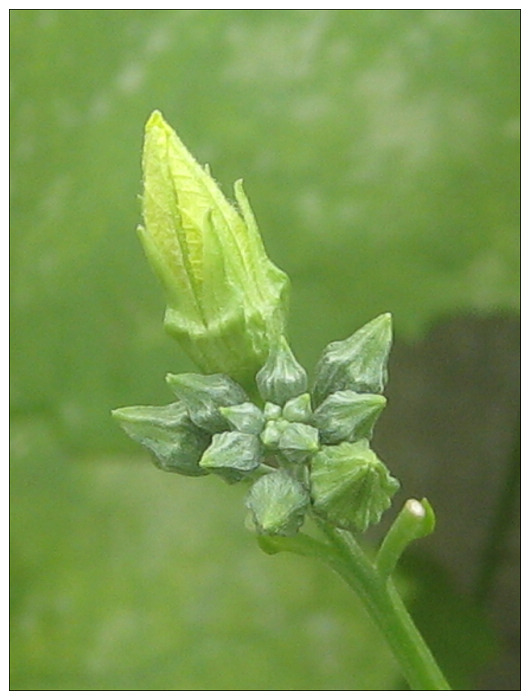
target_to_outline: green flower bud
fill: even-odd
[[[227,407],[223,407],[219,409],[221,414],[227,419],[231,427],[240,432],[257,435],[261,433],[265,424],[265,420],[263,415],[259,408],[250,402]]]
[[[265,404],[263,413],[266,420],[274,420],[279,419],[282,413],[281,407],[274,403],[266,402]]]
[[[347,390],[336,392],[327,397],[314,413],[312,421],[319,431],[321,441],[326,444],[337,444],[344,441],[355,442],[363,438],[370,438],[376,421],[386,404],[386,398],[377,394],[359,394],[352,391]]]
[[[313,396],[317,407],[329,394],[342,390],[350,390],[362,393],[382,393],[387,379],[387,363],[392,340],[391,315],[387,313],[381,315],[364,326],[347,339],[330,343],[325,349],[317,365]]]
[[[273,535],[294,536],[303,523],[305,513],[309,504],[309,498],[307,492],[300,483],[285,471],[279,470],[261,477],[253,485],[246,499],[246,504],[250,511],[252,523],[259,535]]]
[[[287,421],[277,420],[269,420],[266,424],[261,436],[261,440],[264,446],[270,450],[274,450],[278,448],[280,438]]]
[[[219,410],[219,408],[244,403],[248,398],[242,388],[230,378],[222,374],[204,375],[189,373],[185,373],[177,375],[168,374],[166,380],[172,390],[187,408],[191,420],[199,427],[211,433],[220,432],[229,429],[229,423]]]
[[[284,457],[293,462],[301,462],[318,451],[319,447],[319,441],[318,430],[311,426],[300,423],[293,423],[287,422],[281,432],[278,445],[279,450]]]
[[[284,336],[278,342],[271,350],[266,363],[256,375],[256,381],[260,395],[264,401],[271,402],[282,406],[290,399],[298,396],[307,390],[307,375],[305,370],[296,360]]]
[[[339,445],[323,447],[312,459],[310,480],[311,484],[311,497],[315,511],[330,522],[342,529],[364,531],[368,526],[378,523],[384,511],[390,507],[392,497],[399,487],[399,483],[390,474],[385,466],[369,448],[367,439],[354,443],[344,442]]]
[[[307,422],[311,417],[312,412],[311,409],[311,398],[309,394],[305,393],[286,402],[282,412],[283,417],[290,422]]]
[[[213,436],[211,444],[204,453],[200,462],[201,467],[211,472],[216,473],[229,483],[236,483],[259,467],[261,463],[261,448],[258,436],[236,432],[223,432]]]
[[[155,110],[146,124],[143,158],[143,178],[144,190],[142,199],[144,226],[139,232],[148,259],[164,286],[167,298],[165,325],[168,332],[177,339],[204,373],[222,372],[244,383],[251,381],[280,334],[284,332],[289,281],[286,275],[271,263],[267,256],[251,209],[240,181],[235,184],[235,196],[239,211],[229,204],[208,172],[197,163],[159,112]]]
[[[181,403],[174,403],[167,406],[139,406],[116,409],[111,413],[131,438],[142,445],[150,452],[155,464],[161,469],[190,476],[199,476],[208,474],[199,465],[199,460],[210,439],[209,435],[192,423],[188,416],[185,406]]]

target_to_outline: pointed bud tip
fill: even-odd
[[[116,409],[110,411],[112,418],[120,423],[125,422],[133,422],[135,421],[140,422],[142,419],[138,414],[136,407],[125,407]]]
[[[150,115],[146,123],[145,128],[146,133],[154,127],[169,128],[168,124],[164,119],[162,113],[158,110],[154,110]]]

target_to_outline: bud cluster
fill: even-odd
[[[244,481],[252,483],[246,499],[250,526],[259,534],[292,536],[298,531],[309,511],[343,529],[362,531],[379,520],[399,485],[368,445],[374,426],[387,400],[381,395],[386,381],[386,366],[391,343],[391,317],[384,313],[343,341],[332,343],[326,347],[317,365],[313,385],[309,391],[307,373],[297,361],[284,337],[280,336],[271,348],[266,362],[256,375],[255,382],[261,401],[259,406],[252,402],[243,388],[226,374],[168,374],[167,381],[178,401],[167,406],[118,408],[113,414],[130,436],[150,451],[156,465],[162,469],[190,476],[216,474],[230,484]]]

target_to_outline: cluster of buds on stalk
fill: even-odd
[[[392,335],[390,314],[382,314],[345,340],[328,344],[318,362],[311,387],[305,370],[297,361],[286,339],[286,305],[288,278],[267,258],[250,206],[239,182],[235,187],[238,210],[228,203],[207,171],[194,160],[158,111],[147,122],[143,162],[144,178],[142,241],[148,258],[163,283],[167,296],[166,327],[182,344],[203,373],[168,374],[167,382],[176,400],[166,406],[139,406],[117,409],[112,413],[130,437],[146,448],[160,469],[190,476],[218,475],[229,484],[247,483],[248,525],[260,535],[295,535],[309,513],[345,530],[361,531],[378,522],[399,485],[369,446],[374,426],[385,405],[384,390]]]

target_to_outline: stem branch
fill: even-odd
[[[327,538],[328,544],[299,533],[296,537],[261,537],[260,542],[262,548],[269,553],[287,551],[320,559],[337,572],[358,595],[373,619],[386,639],[396,658],[412,690],[451,690],[423,638],[417,629],[391,579],[381,574],[372,563],[350,533],[337,529],[318,519],[316,522]]]

